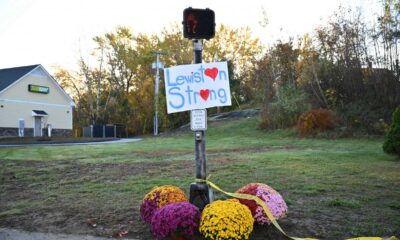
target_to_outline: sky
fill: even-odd
[[[258,37],[266,44],[270,44],[278,39],[286,39],[290,36],[298,36],[311,31],[328,20],[328,19],[340,5],[363,8],[369,18],[375,18],[374,13],[380,10],[376,0],[236,0],[155,0],[150,1],[126,0],[0,0],[0,69],[5,68],[36,64],[42,64],[50,73],[54,73],[56,65],[71,70],[76,70],[78,57],[88,57],[94,46],[92,38],[114,30],[118,26],[127,26],[132,28],[135,33],[142,33],[157,34],[165,27],[182,22],[183,10],[188,7],[199,8],[209,8],[215,11],[217,25],[222,23],[234,27],[251,27],[254,37]],[[269,24],[264,28],[258,23],[263,19],[262,9],[265,9]]]

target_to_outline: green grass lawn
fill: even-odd
[[[207,165],[211,180],[226,191],[233,191],[250,182],[262,182],[268,184],[280,192],[288,204],[289,212],[287,218],[279,222],[289,235],[301,237],[313,237],[325,239],[343,239],[347,237],[400,235],[400,161],[394,157],[384,154],[382,150],[383,138],[311,139],[294,137],[290,131],[261,131],[257,129],[257,119],[252,119],[211,122],[206,133]],[[0,148],[0,226],[21,228],[31,230],[71,233],[80,233],[109,236],[122,229],[130,230],[128,236],[143,239],[151,239],[151,233],[139,216],[139,204],[144,195],[156,185],[173,184],[188,190],[190,183],[194,181],[194,138],[191,132],[146,138],[140,142],[121,144],[66,146]],[[257,227],[249,239],[284,239],[271,227]],[[221,194],[217,193],[216,198],[226,198]]]

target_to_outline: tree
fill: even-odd
[[[234,107],[239,106],[242,102],[246,102],[250,99],[251,95],[248,89],[248,84],[251,80],[248,73],[252,71],[254,59],[258,57],[261,51],[261,46],[259,40],[251,36],[250,28],[242,28],[236,29],[223,25],[217,27],[215,38],[203,42],[203,62],[228,61],[229,74],[231,83],[231,91]],[[183,38],[181,27],[177,25],[173,25],[163,30],[159,48],[164,52],[163,59],[166,66],[173,66],[183,64],[189,64],[193,62],[193,53],[192,42]],[[178,113],[167,116],[164,121],[175,127],[186,123],[189,119],[187,113]],[[212,112],[216,109],[210,109],[209,112]],[[232,109],[226,107],[223,109]]]
[[[251,80],[249,73],[254,69],[254,61],[262,57],[262,49],[261,44],[258,38],[253,38],[250,27],[234,28],[221,24],[217,28],[215,37],[209,41],[205,43],[203,58],[205,62],[222,61],[229,61],[231,70],[230,74],[231,84],[236,86],[232,89],[231,87],[231,92],[234,98],[236,98],[236,102],[248,102],[252,97],[251,92],[248,88]]]
[[[155,58],[154,51],[162,51],[162,62],[167,66],[190,64],[193,58],[192,42],[184,39],[181,29],[178,25],[174,25],[170,28],[165,28],[160,36],[143,34],[134,34],[129,27],[118,27],[113,31],[93,38],[96,45],[90,60],[84,60],[82,56],[78,62],[78,71],[68,71],[60,68],[56,75],[64,85],[76,94],[77,108],[76,121],[83,125],[99,123],[121,123],[127,126],[130,134],[141,134],[150,132],[152,128],[152,123],[154,108],[154,78],[151,65]],[[253,60],[261,50],[258,39],[252,38],[250,28],[235,29],[225,26],[219,26],[220,31],[214,40],[205,42],[204,47],[203,62],[222,60],[229,62],[230,78],[232,82],[232,95],[237,106],[249,98],[248,85],[249,80],[247,72],[251,71]],[[164,93],[164,85],[161,80],[160,89],[160,107],[159,111],[162,128],[176,127],[186,123],[189,119],[187,113],[180,113],[167,115]]]
[[[400,50],[398,44],[400,37],[400,0],[382,0],[382,14],[378,17],[377,21],[377,25],[375,29],[372,29],[373,34],[373,38],[375,46],[376,55],[376,65],[387,68],[392,70],[399,74],[399,60]],[[378,54],[382,56],[377,56]]]
[[[102,120],[102,113],[107,111],[106,107],[100,103],[102,97],[103,91],[106,87],[107,84],[106,79],[106,74],[102,66],[102,61],[99,61],[99,68],[91,68],[81,57],[78,63],[79,71],[68,71],[60,67],[57,70],[55,77],[63,88],[67,90],[78,104],[75,111],[81,125],[95,124]]]
[[[394,112],[393,115],[392,120],[392,124],[386,136],[385,141],[383,145],[383,149],[385,153],[396,155],[400,157],[400,106],[398,106]]]
[[[324,107],[328,107],[328,101],[325,93],[322,87],[321,80],[317,71],[319,69],[320,61],[318,57],[319,55],[312,43],[312,40],[308,34],[306,34],[299,40],[298,47],[299,58],[295,65],[295,70],[297,78],[295,82],[300,87],[311,93],[310,95],[314,97],[318,106]],[[334,104],[337,99],[331,99]]]

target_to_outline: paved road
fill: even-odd
[[[97,142],[90,142],[70,143],[64,143],[44,144],[3,144],[5,145],[0,144],[0,148],[3,147],[15,147],[34,146],[53,146],[72,145],[91,145],[106,144],[125,143],[141,141],[143,139],[139,138],[125,138],[123,139],[113,140],[109,141]]]
[[[3,228],[0,228],[0,240],[110,240],[113,238],[103,238],[86,235],[76,235],[58,234],[44,233],[28,232],[19,230]]]

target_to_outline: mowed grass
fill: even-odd
[[[314,237],[326,239],[343,239],[347,237],[400,235],[400,160],[382,153],[382,138],[315,139],[297,138],[289,131],[262,131],[257,128],[257,119],[250,119],[210,122],[206,133],[207,169],[211,181],[227,191],[233,191],[250,182],[265,182],[282,194],[289,206],[289,215],[280,222],[289,235],[301,237]],[[177,185],[188,191],[189,184],[194,181],[194,136],[190,132],[156,137],[149,137],[140,142],[125,144],[116,144],[42,147],[38,146],[0,149],[0,226],[19,227],[30,229],[48,230],[46,224],[53,225],[62,232],[84,233],[108,236],[123,225],[130,230],[130,236],[142,239],[152,239],[148,227],[140,220],[139,213],[140,202],[144,195],[155,186],[167,184]],[[264,239],[273,228],[257,228],[250,239]],[[84,224],[89,219],[94,219],[100,227],[94,228]],[[216,198],[226,198],[222,194],[217,193]],[[31,217],[39,216],[34,222]]]

